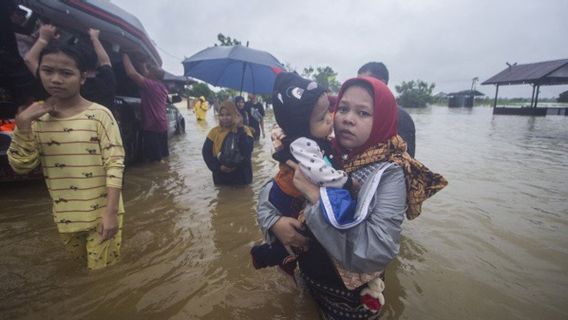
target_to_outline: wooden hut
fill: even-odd
[[[473,107],[473,104],[475,96],[483,96],[484,94],[476,90],[464,90],[462,91],[450,93],[447,95],[448,99],[448,107]]]
[[[560,85],[568,84],[568,59],[557,60],[518,65],[516,64],[512,65],[508,64],[508,68],[500,72],[482,83],[482,85],[488,85],[492,84],[496,86],[495,98],[493,106],[493,114],[506,114],[543,116],[549,114],[568,115],[568,108],[537,108],[539,91],[541,86]],[[523,85],[529,84],[533,87],[530,106],[521,108],[503,107],[497,107],[497,102],[499,87],[503,85]]]

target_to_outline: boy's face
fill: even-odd
[[[56,53],[47,54],[42,57],[41,64],[39,67],[39,74],[44,88],[51,96],[63,99],[70,98],[78,94],[81,86],[85,80],[85,73],[81,73],[77,66],[76,62],[72,58],[61,52]]]
[[[328,99],[327,94],[323,94],[318,100],[314,108],[313,108],[309,123],[310,125],[310,132],[313,137],[320,138],[324,138],[330,135],[333,129],[333,121],[332,116],[329,110],[330,104]]]
[[[239,100],[236,104],[236,105],[239,110],[242,109],[243,109],[243,108],[245,104],[244,100]]]

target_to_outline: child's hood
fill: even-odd
[[[305,79],[295,73],[287,72],[281,72],[276,78],[273,91],[273,103],[275,118],[278,124],[292,141],[296,138],[301,137],[310,137],[310,129],[309,122],[312,112],[320,97],[325,93],[325,89],[321,87],[315,82],[311,80]]]

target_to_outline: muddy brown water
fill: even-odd
[[[308,294],[295,288],[274,269],[255,271],[251,265],[248,252],[252,243],[261,238],[255,216],[256,199],[260,186],[275,173],[276,165],[270,158],[270,144],[267,138],[256,146],[253,156],[254,182],[250,187],[239,188],[215,187],[201,157],[201,147],[208,130],[216,124],[211,112],[206,123],[198,124],[182,103],[179,107],[186,116],[187,134],[171,139],[171,156],[166,164],[138,165],[127,169],[123,194],[126,208],[122,262],[102,271],[90,273],[74,263],[63,249],[50,215],[50,202],[43,182],[0,185],[0,319],[317,319],[317,309]],[[417,126],[417,159],[448,178],[451,185],[426,203],[422,217],[405,222],[400,255],[387,269],[386,298],[383,319],[568,319],[568,183],[568,119],[564,117],[546,117],[492,116],[490,108],[454,109],[433,106],[423,110],[410,110]],[[273,122],[269,111],[267,127]]]

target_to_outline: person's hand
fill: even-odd
[[[296,219],[289,217],[281,216],[271,228],[271,232],[275,235],[286,248],[290,254],[295,255],[292,247],[301,249],[303,251],[307,251],[309,247],[309,239],[301,234],[300,231],[304,230],[304,225]]]
[[[279,151],[283,148],[282,141],[286,135],[284,133],[282,129],[276,124],[274,124],[272,129],[271,132],[271,139],[273,147],[275,151]],[[264,136],[264,131],[263,133],[263,138]]]
[[[25,131],[29,131],[31,128],[31,122],[39,118],[47,113],[56,111],[53,105],[43,102],[33,102],[30,106],[26,108],[22,111],[16,116],[16,125],[19,130]]]
[[[118,221],[117,212],[113,211],[114,212],[105,211],[101,217],[101,222],[98,227],[98,232],[100,236],[99,244],[114,237],[118,231]]]
[[[97,39],[99,38],[100,30],[92,28],[89,28],[88,31],[88,33],[91,39]]]
[[[235,168],[228,167],[223,165],[221,165],[220,168],[221,172],[228,173],[229,173],[235,170]]]
[[[294,185],[304,196],[309,202],[313,204],[320,200],[320,196],[319,191],[319,187],[314,184],[304,176],[298,165],[294,163],[294,166],[291,165],[292,160],[288,160],[287,163],[289,165],[295,170],[293,181]]]
[[[57,28],[54,26],[50,24],[45,24],[40,27],[39,32],[39,39],[46,42],[46,44],[50,42],[52,39],[56,39],[60,36],[57,33]]]

